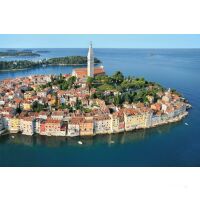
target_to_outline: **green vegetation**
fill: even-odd
[[[48,88],[48,87],[52,88],[53,85],[56,85],[60,88],[58,89],[64,90],[68,90],[74,87],[75,89],[76,87],[76,85],[74,84],[76,81],[76,77],[74,76],[72,76],[66,80],[64,78],[61,73],[59,76],[55,77],[51,77],[51,82],[49,82],[46,84],[40,86],[41,89]]]
[[[39,63],[25,60],[23,61],[0,61],[0,71],[3,70],[19,70],[28,68],[39,67],[40,65]]]
[[[171,89],[171,92],[179,96],[180,97],[183,95],[180,93],[175,89]]]
[[[113,85],[105,83],[105,84],[100,85],[98,88],[98,90],[103,91],[114,90],[115,88]]]
[[[49,59],[45,62],[45,64],[50,65],[67,65],[76,64],[74,65],[78,64],[82,65],[83,64],[87,64],[87,57],[81,56],[70,56],[68,57],[51,58]],[[96,57],[94,60],[95,63],[100,63],[100,59],[99,61]]]
[[[41,104],[37,101],[36,101],[34,102],[33,102],[32,106],[32,110],[35,112],[39,112],[44,110],[44,109],[48,107],[49,106],[45,104]]]
[[[93,85],[96,89],[95,93],[91,95],[91,98],[98,98],[103,100],[107,103],[105,104],[110,104],[112,103],[117,106],[121,106],[124,102],[132,103],[141,102],[147,104],[151,103],[149,102],[148,96],[152,97],[153,101],[157,101],[158,97],[157,93],[164,90],[164,88],[158,84],[153,82],[149,82],[144,79],[145,78],[126,77],[119,71],[117,72],[111,76],[97,76],[93,81]]]
[[[0,71],[7,70],[19,70],[24,69],[37,67],[49,65],[80,65],[87,64],[87,57],[79,56],[67,56],[69,57],[53,58],[49,59],[40,61],[30,61],[26,60],[16,61],[0,61]],[[95,59],[95,63],[100,63],[100,59],[99,61],[96,57]],[[28,54],[32,52],[26,52]]]
[[[104,100],[107,105],[112,104],[120,107],[124,102],[131,103],[136,103],[141,102],[147,105],[153,102],[155,102],[160,98],[158,94],[164,91],[164,88],[160,85],[156,83],[147,81],[143,78],[130,77],[125,77],[122,73],[118,71],[114,75],[110,76],[107,75],[103,76],[97,76],[94,78],[88,77],[86,81],[89,91],[93,88],[97,89],[95,93],[91,94],[90,99],[96,99],[96,98]],[[51,81],[45,85],[40,85],[41,89],[48,87],[52,88],[53,84],[57,86],[62,90],[68,90],[72,88],[76,88],[81,86],[76,84],[76,77],[72,76],[66,80],[61,73],[59,76],[51,77]],[[75,109],[83,110],[84,109],[80,101],[76,101]],[[65,105],[61,105],[61,108],[69,108]],[[90,112],[89,110],[85,110],[85,112]]]

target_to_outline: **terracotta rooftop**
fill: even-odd
[[[82,78],[86,76],[87,76],[87,68],[78,68],[74,69],[74,70],[76,74],[76,76],[80,77],[78,78]],[[104,74],[105,72],[103,67],[95,67],[94,70],[94,74],[95,76],[98,75]]]

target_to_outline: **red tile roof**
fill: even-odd
[[[87,76],[87,68],[76,68],[78,69],[74,69],[77,77],[82,78]],[[94,74],[95,76],[98,75],[104,74],[105,72],[103,67],[95,67],[94,70]]]

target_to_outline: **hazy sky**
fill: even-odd
[[[200,35],[162,35],[158,34],[154,35],[146,34],[136,35],[106,34],[102,35],[102,34],[97,35],[91,34],[82,35],[74,34],[75,35],[69,34],[60,34],[62,35],[54,34],[26,34],[24,35],[20,34],[16,34],[10,35],[0,34],[0,48],[87,48],[90,41],[92,41],[95,48],[200,48]]]

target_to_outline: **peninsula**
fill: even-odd
[[[44,67],[50,65],[57,65],[61,66],[74,65],[87,65],[87,57],[83,56],[66,56],[68,57],[64,57],[45,59],[37,61],[22,60],[16,61],[0,61],[0,71],[7,71],[18,70],[29,69],[37,67]],[[94,63],[97,64],[101,63],[100,59],[94,58]]]
[[[7,131],[11,133],[21,133],[27,135],[39,134],[49,136],[65,136],[69,137],[80,136],[93,136],[99,134],[110,134],[152,127],[178,121],[188,114],[187,110],[190,106],[186,100],[176,91],[172,89],[166,89],[157,83],[148,81],[143,78],[131,77],[126,77],[119,71],[115,72],[112,76],[106,75],[105,71],[103,66],[94,67],[95,60],[92,45],[90,45],[87,58],[87,68],[75,68],[71,74],[49,75],[35,75],[11,79],[1,80],[0,85],[0,132]],[[49,60],[49,63],[54,62],[61,62],[56,60]],[[64,58],[62,62],[67,63]]]

